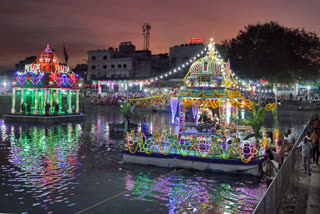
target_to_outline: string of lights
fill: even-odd
[[[190,66],[192,63],[201,58],[209,55],[209,48],[207,44],[201,51],[190,58],[180,65],[164,73],[149,78],[145,80],[129,80],[129,85],[130,87],[134,85],[140,85],[140,88],[142,88],[142,85],[148,85],[158,81],[164,80],[169,78],[173,75],[183,71],[186,67]],[[257,81],[253,81],[241,79],[231,70],[231,73],[237,84],[238,82],[237,88],[242,91],[254,91],[259,92],[259,82]],[[117,84],[121,84],[126,85],[126,80],[121,81],[110,81],[110,80],[105,84],[110,85]],[[271,93],[272,91],[270,88],[266,87],[266,84],[260,83],[264,87],[260,89],[262,93]],[[215,49],[215,57],[220,60],[222,60],[220,55],[216,48]]]
[[[193,57],[192,57],[184,63],[165,73],[160,75],[161,76],[156,76],[148,79],[147,81],[148,83],[152,83],[152,82],[160,80],[178,72],[183,71],[183,69],[193,62],[201,57],[203,57],[205,53],[206,54],[205,57],[208,53],[207,51],[208,49],[207,45],[206,47]]]

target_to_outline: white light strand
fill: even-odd
[[[172,72],[176,73],[177,71],[181,71],[181,67],[184,68],[188,65],[190,64],[198,58],[205,53],[206,53],[207,49],[207,47],[206,47],[199,53],[195,55],[197,56],[192,57],[187,61],[181,65],[174,69],[169,71],[170,72],[168,72],[159,76],[160,79],[164,78],[163,77],[163,75],[166,77],[172,74]],[[157,82],[158,78],[158,77],[154,77],[148,80],[152,83],[155,79]],[[207,52],[207,56],[209,53],[210,52]]]

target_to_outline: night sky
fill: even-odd
[[[217,42],[235,37],[245,25],[269,21],[276,21],[280,24],[289,27],[302,28],[320,34],[320,0],[182,0],[178,1],[170,0],[54,0],[48,1],[42,0],[10,0],[1,2],[0,9],[0,71],[6,69],[13,69],[16,63],[28,56],[34,55],[38,56],[48,42],[54,48],[59,58],[63,59],[62,43],[65,42],[69,56],[69,63],[71,67],[79,63],[87,63],[87,49],[102,49],[110,46],[117,47],[121,41],[131,41],[135,44],[137,49],[142,49],[143,42],[142,29],[142,24],[146,22],[151,24],[151,35],[150,46],[153,53],[161,53],[168,52],[170,46],[186,43],[191,37],[199,36],[208,41],[209,37],[214,37]]]

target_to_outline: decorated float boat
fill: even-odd
[[[12,103],[11,114],[4,117],[6,120],[21,121],[48,122],[55,119],[60,122],[73,120],[74,118],[83,119],[84,115],[79,112],[79,99],[80,85],[76,74],[67,66],[60,63],[58,58],[50,48],[48,44],[46,48],[41,54],[33,63],[25,65],[25,71],[18,71],[15,78],[12,83],[12,87],[13,91],[12,96]],[[45,115],[49,116],[51,117],[45,117]]]
[[[230,69],[230,62],[225,62],[214,56],[215,50],[213,42],[209,43],[209,55],[194,62],[184,80],[185,87],[172,93],[141,99],[130,99],[130,106],[139,106],[150,105],[159,102],[171,101],[171,110],[172,120],[170,126],[160,128],[150,137],[140,132],[136,133],[132,131],[127,135],[123,157],[124,162],[169,167],[191,168],[201,170],[209,170],[221,172],[250,174],[255,175],[259,174],[258,166],[263,162],[266,146],[271,142],[267,140],[267,131],[262,127],[265,111],[273,111],[276,116],[276,105],[271,103],[261,107],[241,95],[237,88],[237,83]],[[277,129],[271,130],[274,134],[273,139],[277,140],[278,133]],[[246,117],[246,112],[252,113],[253,117]],[[249,127],[250,123],[255,125]]]

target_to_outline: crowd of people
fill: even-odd
[[[273,146],[269,146],[266,152],[265,162],[264,162],[262,170],[265,176],[266,180],[267,186],[269,186],[273,179],[274,179],[289,153],[292,149],[294,145],[295,141],[294,134],[289,130],[285,133],[284,137],[279,139],[277,143]],[[302,162],[305,174],[311,176],[311,172],[310,165],[313,164],[319,165],[320,143],[320,130],[317,126],[313,128],[312,133],[308,132],[304,138],[294,150],[301,150]]]
[[[268,187],[276,175],[278,171],[282,165],[285,159],[288,155],[294,144],[295,140],[294,134],[292,133],[290,129],[288,129],[285,133],[283,137],[279,138],[275,145],[270,145],[270,142],[272,142],[272,134],[268,136],[268,143],[269,145],[267,150],[266,151],[266,159],[263,165],[263,170],[262,170],[265,176],[267,185]]]
[[[277,99],[278,103],[280,104],[284,102],[285,101],[294,101],[292,100],[301,101],[305,101],[320,100],[319,95],[315,93],[306,93],[300,92],[296,95],[291,94],[293,93],[286,93],[278,94]],[[268,103],[272,103],[275,102],[275,97],[274,93],[263,93],[265,94],[261,94],[261,98],[262,102]],[[243,95],[245,98],[253,101],[254,100],[258,101],[258,97],[259,95],[258,93],[254,94],[253,94],[249,92],[245,93],[243,93]]]
[[[52,106],[50,103],[46,103],[44,107],[45,115],[48,116],[51,114],[56,115],[60,114],[59,113],[60,108],[59,103],[55,102],[54,102]],[[22,103],[21,106],[21,113],[23,114],[30,115],[34,113],[34,109],[31,107],[30,103]],[[68,114],[68,104],[64,104],[66,105],[63,105],[62,110],[65,114]],[[75,114],[76,112],[75,106],[73,104],[72,107],[72,113]]]
[[[98,95],[96,97],[92,97],[91,102],[91,104],[119,104],[126,101],[126,93],[123,93],[117,92],[115,93],[108,94],[104,96]],[[143,92],[135,93],[130,92],[129,95],[129,99],[134,99],[141,98],[145,97],[145,94]]]

